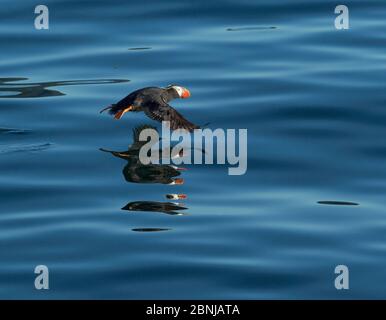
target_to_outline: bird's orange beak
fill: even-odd
[[[183,88],[183,90],[181,98],[185,99],[190,97],[191,95],[189,90],[185,88]]]

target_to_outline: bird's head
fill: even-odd
[[[181,86],[175,85],[170,85],[166,87],[166,91],[167,90],[170,92],[175,96],[183,99],[188,98],[191,96],[190,91],[186,88]]]

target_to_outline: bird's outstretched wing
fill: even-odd
[[[165,121],[170,121],[170,126],[172,130],[181,129],[185,129],[191,131],[195,129],[199,129],[199,126],[196,125],[187,120],[178,112],[168,104],[164,104],[160,105],[155,103],[154,105],[150,105],[144,108],[146,115],[152,119],[160,122]]]

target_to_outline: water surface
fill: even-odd
[[[386,271],[386,125],[385,93],[386,67],[386,5],[381,1],[345,1],[350,10],[350,30],[339,31],[333,28],[335,1],[307,0],[263,1],[100,1],[46,0],[50,13],[50,30],[35,30],[33,24],[35,0],[5,1],[0,12],[0,171],[0,298],[44,299],[90,298],[113,299],[160,299],[177,298],[204,299],[385,298]],[[138,88],[149,86],[165,86],[172,82],[185,86],[193,93],[190,99],[172,102],[174,106],[194,123],[210,123],[209,128],[248,128],[248,170],[244,176],[229,176],[224,165],[192,165],[178,176],[185,183],[170,185],[155,177],[146,183],[125,173],[128,161],[99,149],[124,151],[132,141],[132,129],[139,125],[156,124],[142,114],[128,114],[119,122],[98,111]],[[348,265],[350,272],[350,291],[337,291],[334,287],[334,267],[340,264]],[[34,267],[41,264],[48,265],[50,272],[50,291],[34,290]],[[177,204],[168,204],[165,194],[186,193],[188,198]]]

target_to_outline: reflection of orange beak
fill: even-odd
[[[176,178],[175,180],[174,178],[174,182],[176,185],[180,185],[184,184],[184,179],[182,178]]]
[[[183,88],[183,92],[181,98],[185,99],[190,97],[190,95],[191,95],[189,90],[185,88]]]
[[[186,199],[187,197],[187,195],[183,194],[167,194],[166,197],[168,199],[175,200],[182,199]]]

